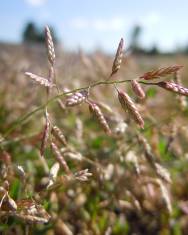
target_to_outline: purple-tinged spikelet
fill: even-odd
[[[57,161],[59,162],[61,167],[63,167],[63,168],[67,174],[70,174],[71,172],[64,158],[61,153],[56,144],[52,142],[51,144],[52,150],[55,156]]]
[[[113,63],[111,76],[117,72],[120,68],[122,60],[123,54],[124,45],[124,41],[122,37],[121,39],[118,46],[114,61]]]
[[[144,99],[145,97],[145,93],[141,86],[136,80],[132,80],[131,83],[132,89],[135,94],[141,99]]]
[[[60,127],[54,126],[52,128],[52,133],[55,138],[61,143],[65,146],[67,146],[67,142],[65,137],[63,133],[59,128]]]
[[[45,125],[43,133],[41,145],[40,150],[40,154],[42,158],[44,155],[44,151],[46,147],[48,141],[50,128],[49,114],[48,113],[46,109],[45,114]]]
[[[165,89],[176,93],[184,96],[188,96],[188,88],[186,88],[178,84],[172,82],[164,81],[162,82],[157,83],[155,84]]]
[[[66,106],[69,107],[75,106],[80,104],[84,102],[87,98],[88,96],[88,92],[84,90],[84,91],[77,92],[69,97],[66,101]]]
[[[177,71],[181,69],[184,66],[178,65],[174,65],[172,66],[160,68],[159,69],[148,72],[147,72],[143,75],[138,78],[142,79],[147,80],[155,79],[166,76],[172,74],[173,74]]]
[[[121,105],[124,110],[129,112],[132,117],[138,125],[142,128],[144,128],[144,121],[141,116],[136,106],[129,96],[125,92],[121,91],[118,90],[118,98]]]
[[[101,110],[98,105],[92,102],[89,102],[89,109],[90,111],[96,119],[97,119],[101,126],[107,134],[111,134],[111,130]]]
[[[43,77],[37,75],[29,72],[26,72],[25,75],[26,75],[32,79],[36,82],[40,84],[41,85],[42,85],[46,87],[50,87],[50,88],[54,86],[54,84],[47,79]]]
[[[55,62],[55,53],[54,46],[51,33],[49,28],[47,25],[45,28],[45,33],[46,45],[48,57],[49,63],[53,66]]]
[[[182,95],[177,94],[177,97],[176,97],[179,103],[181,109],[184,110],[185,110],[186,106],[187,108],[187,104],[186,97],[184,96],[180,96]],[[177,71],[176,73],[175,71],[174,78],[175,83],[179,84],[177,85],[182,85],[181,77],[180,75],[180,71]]]
[[[89,172],[88,169],[83,169],[85,170],[82,170],[78,172],[74,173],[75,180],[76,179],[80,181],[88,181],[88,177],[92,176],[92,173]]]

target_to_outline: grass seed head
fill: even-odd
[[[8,195],[7,196],[7,201],[6,201],[8,205],[8,207],[11,208],[9,209],[14,211],[17,210],[17,205],[15,201]]]
[[[16,166],[16,171],[18,174],[20,178],[24,179],[26,175],[26,174],[23,167],[21,165],[17,165],[19,166]]]
[[[29,77],[35,81],[36,82],[43,86],[48,87],[50,88],[54,86],[54,84],[47,79],[43,77],[37,75],[29,72],[26,72],[25,75]]]
[[[46,45],[48,57],[49,63],[53,66],[55,62],[55,53],[54,46],[51,33],[49,28],[47,25],[45,28],[45,33]]]
[[[107,134],[111,134],[111,130],[101,110],[98,105],[92,102],[89,102],[89,109],[90,111],[96,119],[96,121],[97,119],[103,129]]]
[[[63,167],[63,168],[67,174],[70,174],[71,172],[63,156],[55,143],[52,142],[51,144],[52,150],[55,156],[57,161],[59,162],[61,167]]]
[[[117,73],[117,72],[120,68],[122,60],[123,54],[124,45],[124,41],[122,37],[121,39],[118,46],[114,61],[112,67],[112,71],[111,76],[116,73]]]
[[[135,94],[141,99],[144,99],[145,97],[145,93],[141,86],[136,80],[132,80],[131,83],[132,89]]]
[[[88,96],[88,92],[84,90],[84,91],[77,92],[72,95],[69,97],[68,98],[66,101],[66,106],[69,107],[75,106],[80,104],[84,102],[87,98]]]
[[[172,183],[172,181],[170,175],[170,174],[167,169],[160,165],[161,164],[155,163],[156,171],[157,175],[163,180],[168,183]]]
[[[147,72],[138,78],[142,79],[147,80],[155,79],[166,76],[172,74],[173,74],[182,68],[184,66],[178,65],[174,65],[172,66],[160,68],[159,69],[148,72]]]
[[[59,127],[55,126],[53,126],[52,129],[52,133],[55,138],[62,144],[65,146],[67,146],[67,142],[65,137],[63,133],[60,129]]]
[[[129,96],[125,92],[121,91],[118,90],[118,98],[121,105],[124,110],[124,111],[128,111],[129,113],[138,125],[142,128],[144,128],[144,121],[141,116],[136,106]]]
[[[184,111],[187,106],[187,104],[186,97],[184,96],[180,96],[182,95],[177,94],[176,98],[179,104],[182,111]],[[180,75],[180,71],[176,71],[174,75],[173,81],[174,80],[176,84],[181,85],[182,85],[181,77]]]
[[[50,125],[49,115],[46,109],[45,114],[45,125],[43,133],[41,145],[40,150],[40,154],[42,158],[44,155],[45,148],[46,148],[49,137]]]
[[[188,96],[188,88],[186,88],[178,84],[172,82],[166,81],[161,82],[155,84],[169,91],[185,96]]]
[[[167,189],[163,182],[159,179],[157,179],[157,181],[159,185],[161,191],[162,197],[166,205],[167,209],[170,215],[172,212],[172,205],[170,197]]]
[[[80,171],[75,173],[74,175],[77,180],[82,181],[88,181],[88,177],[92,176],[92,173],[89,172],[88,169],[84,169],[86,170],[82,170]]]

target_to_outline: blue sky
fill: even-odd
[[[121,37],[123,37],[128,44],[132,27],[136,24],[140,24],[143,28],[143,31],[141,40],[144,46],[149,47],[157,43],[161,49],[166,51],[181,46],[188,45],[188,29],[187,25],[188,19],[188,0],[159,0],[155,1],[147,0],[134,0],[130,1],[122,0],[48,0],[0,0],[0,40],[3,41],[17,42],[21,41],[21,35],[23,30],[24,24],[28,21],[32,20],[36,22],[40,25],[49,24],[54,26],[57,32],[59,38],[66,47],[70,49],[75,49],[81,47],[87,50],[92,50],[98,47],[102,48],[107,51],[111,52],[115,50]]]

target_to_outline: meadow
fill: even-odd
[[[0,44],[0,51],[0,207],[0,234],[12,234],[16,235],[29,234],[66,235],[78,234],[83,235],[120,235],[133,234],[137,235],[148,234],[173,235],[187,234],[188,228],[188,125],[187,120],[188,114],[187,91],[188,58],[182,54],[150,56],[127,53],[121,40],[118,50],[111,56],[99,51],[87,55],[81,49],[77,52],[68,52],[56,44],[54,52],[53,42],[48,28],[46,28],[46,45],[17,45]]]

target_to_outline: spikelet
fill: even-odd
[[[17,205],[17,209],[18,208],[16,212],[13,213],[15,214],[8,214],[14,216],[26,222],[31,223],[46,223],[49,221],[50,217],[50,216],[46,211],[41,205],[36,203],[37,202],[33,200],[35,199],[22,199],[16,201]]]
[[[83,158],[82,154],[78,152],[74,152],[68,151],[69,152],[65,152],[64,155],[65,156],[73,160],[82,161],[83,159]]]
[[[46,45],[48,57],[49,62],[51,65],[52,66],[54,65],[55,61],[55,53],[54,46],[51,33],[49,28],[47,25],[45,28],[45,33]]]
[[[144,121],[141,116],[137,109],[136,105],[134,103],[129,96],[125,92],[121,91],[118,90],[118,98],[121,105],[124,110],[125,111],[129,110],[128,111],[137,124],[142,128],[144,128]]]
[[[145,97],[145,93],[141,86],[136,80],[132,80],[131,83],[132,89],[135,94],[141,99],[144,99]]]
[[[54,180],[56,178],[60,168],[60,166],[59,162],[57,162],[51,167],[49,175],[49,178]]]
[[[45,218],[46,217],[42,217],[30,215],[25,214],[27,215],[23,215],[21,214],[15,213],[14,216],[17,217],[17,218],[22,220],[28,223],[34,224],[35,223],[44,224],[48,223],[48,222],[50,218],[50,216]]]
[[[168,191],[163,182],[159,179],[157,179],[157,182],[159,186],[161,191],[162,197],[166,205],[167,209],[170,214],[172,213],[172,206]]]
[[[67,146],[67,142],[65,137],[63,133],[59,128],[60,127],[54,126],[52,128],[52,133],[55,138],[61,143],[65,146]]]
[[[97,119],[101,126],[107,134],[111,134],[111,131],[109,126],[101,110],[97,104],[89,102],[89,109],[90,111],[96,119]]]
[[[178,96],[176,97],[178,102],[179,102],[180,106],[182,110],[186,110],[185,109],[187,106],[186,97],[180,95],[176,95]],[[174,79],[175,83],[180,84],[178,85],[182,85],[181,77],[180,76],[180,72],[178,71],[176,71],[174,75]]]
[[[172,181],[170,175],[170,174],[167,169],[164,168],[164,167],[157,163],[155,163],[156,172],[157,174],[160,178],[168,183],[172,183]]]
[[[16,166],[16,170],[20,178],[25,179],[26,174],[25,173],[25,172],[22,166],[21,165],[17,165],[19,166]]]
[[[152,152],[150,144],[148,142],[144,136],[139,133],[140,134],[137,134],[138,139],[139,143],[143,146],[145,157],[148,162],[152,168],[156,171],[155,161],[155,157]]]
[[[123,135],[126,131],[128,126],[127,123],[123,122],[125,121],[120,120],[117,124],[114,131],[115,133],[115,134],[119,135]]]
[[[6,202],[9,209],[13,211],[17,210],[17,205],[15,201],[8,195],[10,194],[7,194],[7,197]]]
[[[140,168],[138,160],[138,156],[136,155],[134,151],[129,151],[126,156],[126,161],[132,163],[132,164],[134,167],[137,174],[139,175],[141,171]]]
[[[40,150],[40,154],[42,158],[44,155],[44,151],[46,147],[48,141],[50,128],[49,114],[48,113],[46,108],[45,113],[45,125],[43,133],[41,145]]]
[[[44,87],[49,87],[50,88],[54,86],[54,84],[47,79],[43,77],[39,76],[29,72],[26,72],[25,75],[29,77],[35,81],[36,82],[40,84],[41,85],[46,86]]]
[[[124,45],[124,41],[122,37],[121,39],[118,46],[114,61],[113,63],[111,76],[115,74],[120,68],[122,60],[123,54]]]
[[[70,174],[71,172],[64,158],[61,153],[56,144],[52,142],[51,145],[53,151],[57,161],[59,162],[61,167],[63,167],[63,168],[67,174]]]
[[[87,98],[88,96],[88,92],[84,90],[84,91],[77,92],[69,97],[68,98],[66,101],[66,106],[69,107],[75,106],[80,104],[84,102]]]
[[[88,172],[88,169],[83,169],[85,170],[82,170],[78,172],[74,173],[74,175],[75,179],[76,179],[80,181],[88,181],[88,177],[92,176],[92,173]]]
[[[60,167],[60,166],[59,162],[56,162],[51,168],[49,174],[49,180],[47,186],[47,188],[50,188],[54,183],[57,177]]]
[[[159,69],[148,72],[138,78],[142,79],[147,80],[155,79],[166,76],[172,74],[173,74],[177,71],[181,69],[184,66],[178,65],[174,65],[172,66],[160,68]]]
[[[188,88],[186,88],[178,84],[172,82],[164,81],[162,82],[157,83],[155,84],[165,89],[170,91],[184,96],[188,96]]]

